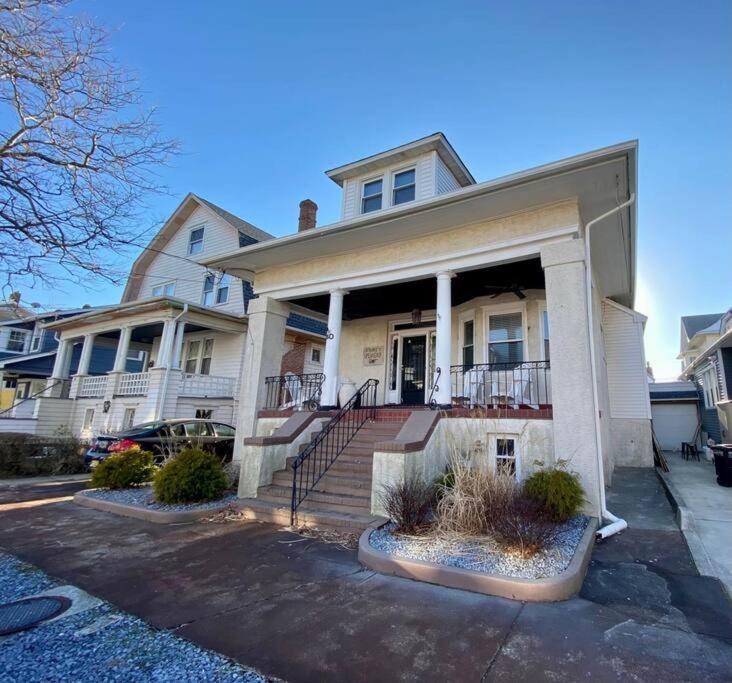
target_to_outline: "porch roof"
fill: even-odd
[[[224,270],[244,279],[253,279],[255,274],[269,268],[328,255],[344,254],[375,246],[397,242],[570,199],[578,200],[583,220],[587,221],[615,207],[636,191],[638,141],[629,141],[491,180],[430,198],[367,214],[348,220],[256,244],[204,260],[205,265]],[[636,203],[608,220],[593,236],[594,263],[599,270],[605,294],[628,306],[633,304],[635,285]]]

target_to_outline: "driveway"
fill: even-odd
[[[678,503],[685,506],[691,514],[687,534],[697,563],[724,582],[730,595],[732,596],[732,488],[727,488],[717,485],[714,464],[707,461],[702,457],[701,461],[685,461],[678,452],[666,452],[666,456],[670,471],[665,475],[672,485],[673,489],[681,499]]]
[[[632,528],[597,547],[581,596],[558,604],[527,604],[418,583],[363,570],[354,551],[250,521],[160,526],[76,506],[64,499],[76,485],[64,483],[54,492],[23,488],[0,491],[0,546],[68,583],[73,583],[160,628],[168,630],[270,675],[293,681],[454,681],[545,680],[728,681],[732,678],[732,609],[717,579],[699,576],[653,471],[627,470],[616,473],[610,507],[617,514],[628,512]],[[28,499],[32,507],[18,506]]]

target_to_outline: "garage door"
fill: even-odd
[[[698,422],[696,405],[689,403],[651,403],[652,415],[654,432],[663,450],[680,450],[680,442],[688,442],[693,438]]]

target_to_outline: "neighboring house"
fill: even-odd
[[[241,365],[247,332],[247,306],[254,295],[250,283],[232,274],[211,271],[197,261],[240,247],[272,239],[271,235],[194,194],[189,193],[132,266],[121,303],[43,322],[45,340],[58,339],[51,368],[46,367],[46,388],[42,395],[17,403],[15,418],[0,419],[0,431],[23,431],[51,435],[59,426],[68,425],[76,435],[87,437],[146,421],[170,417],[211,417],[230,424],[236,421],[239,386],[246,385],[247,369]],[[316,316],[293,310],[285,322],[287,348],[278,352],[277,373],[302,373],[306,365],[306,352],[322,345],[326,324]],[[30,331],[24,340],[32,346]],[[97,358],[104,357],[106,365],[100,365]],[[311,362],[307,369],[318,367]]]
[[[252,282],[258,298],[250,303],[248,340],[243,362],[248,371],[241,386],[236,457],[242,461],[240,495],[248,497],[250,514],[276,520],[289,503],[293,478],[285,463],[309,437],[301,415],[270,411],[266,378],[277,375],[287,338],[285,319],[294,306],[328,317],[328,334],[321,357],[324,369],[323,406],[336,406],[369,380],[377,380],[376,397],[382,421],[406,420],[404,429],[386,443],[356,447],[366,449],[318,479],[316,497],[307,484],[302,508],[322,523],[363,522],[369,514],[383,512],[378,496],[383,484],[414,474],[429,479],[445,468],[450,439],[481,443],[491,466],[503,466],[523,479],[541,463],[565,462],[580,475],[590,513],[600,517],[604,506],[604,482],[610,480],[614,465],[652,466],[650,408],[643,343],[644,316],[632,310],[636,284],[636,142],[624,143],[478,184],[443,134],[439,133],[328,171],[327,176],[341,188],[341,220],[316,229],[314,219],[294,234],[261,242],[202,259],[204,264]],[[350,452],[331,430],[322,442],[332,445],[327,458]],[[587,224],[601,216],[588,237]],[[256,436],[269,433],[279,425],[275,438]]]
[[[689,316],[682,318],[681,355],[689,359],[682,370],[681,379],[691,380],[697,388],[703,433],[702,438],[704,443],[708,437],[717,443],[726,443],[732,439],[732,401],[730,397],[730,389],[732,385],[732,308],[725,313],[717,315],[716,320],[711,320],[712,316]],[[688,350],[698,337],[702,337],[704,343],[695,345],[694,357],[689,356]],[[690,326],[684,321],[692,321]]]
[[[649,381],[649,387],[653,429],[660,446],[664,450],[676,451],[681,450],[681,444],[693,442],[699,422],[699,404],[697,388],[691,381],[678,380],[676,381]],[[700,437],[696,441],[700,446]]]
[[[698,357],[702,351],[720,337],[721,313],[687,316],[681,317],[680,342],[680,352],[677,358],[682,362],[682,372]]]
[[[15,320],[21,318],[29,317],[35,315],[32,311],[17,303],[12,301],[2,301],[0,304],[0,322],[10,320]]]

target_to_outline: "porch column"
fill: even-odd
[[[93,348],[96,334],[84,334],[83,344],[76,375],[81,376],[89,375],[89,371]]]
[[[131,326],[121,327],[114,364],[112,372],[123,373],[126,371],[126,362],[129,350],[132,330]]]
[[[578,473],[588,502],[585,512],[595,516],[600,516],[600,499],[598,469],[598,446],[596,435],[585,278],[584,243],[580,240],[571,240],[545,246],[541,250],[541,262],[544,270],[547,307],[551,328],[551,368],[554,450],[555,462],[562,460],[569,461],[569,468]]]
[[[325,345],[324,364],[324,381],[321,401],[322,407],[336,407],[338,403],[340,342],[342,322],[343,298],[347,292],[339,289],[332,289],[330,293],[330,298],[328,318],[328,332]]]
[[[439,379],[436,371],[432,384],[437,384],[437,388],[434,393],[434,399],[438,405],[447,407],[452,404],[451,379],[450,371],[451,361],[451,352],[452,330],[451,326],[452,316],[451,291],[451,280],[455,275],[449,271],[437,272],[436,334],[435,357],[436,368],[442,370]]]
[[[73,350],[73,346],[70,339],[61,339],[58,344],[51,379],[56,380],[63,379],[67,379],[69,375],[71,356]]]
[[[175,328],[176,322],[172,319],[166,319],[164,323],[156,367],[169,367],[173,359],[173,347],[175,339]]]
[[[181,320],[178,324],[174,343],[172,367],[180,370],[181,366],[182,352],[186,324],[184,320]]]

